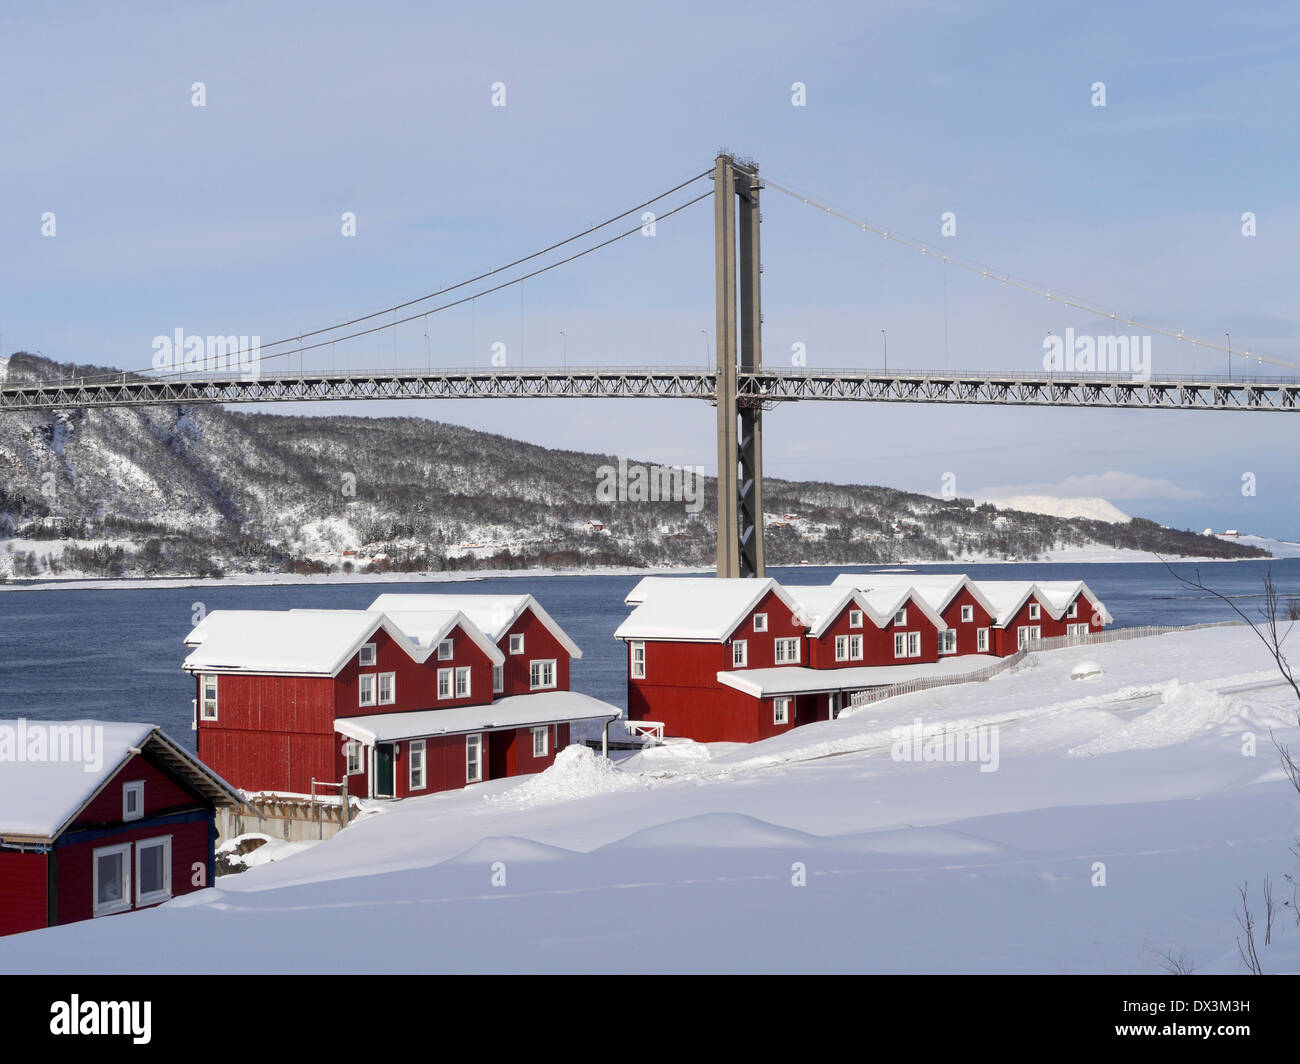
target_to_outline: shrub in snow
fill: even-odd
[[[1071,679],[1078,680],[1102,675],[1103,670],[1100,664],[1092,660],[1084,660],[1077,663],[1071,670]]]

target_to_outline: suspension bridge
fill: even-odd
[[[867,232],[929,254],[940,254],[922,243],[859,220],[759,176],[757,165],[723,152],[710,169],[598,225],[509,264],[394,307],[230,355],[230,372],[137,370],[0,385],[0,413],[158,405],[402,399],[692,399],[708,401],[717,407],[718,505],[717,575],[762,576],[765,570],[762,540],[762,421],[764,409],[786,402],[823,401],[1239,411],[1300,411],[1300,376],[1171,375],[1156,377],[1119,372],[1060,373],[1050,372],[877,370],[763,366],[759,192],[767,186]],[[714,202],[716,338],[714,368],[604,366],[467,369],[268,370],[265,364],[389,330],[464,304],[572,262],[641,231],[642,224],[500,282],[451,299],[445,298],[552,254],[703,179],[711,179],[711,189],[657,216],[660,222],[711,196]],[[1111,310],[942,254],[944,262],[1120,324],[1233,356],[1231,348],[1118,315]],[[1246,350],[1238,356],[1296,371],[1300,365]]]

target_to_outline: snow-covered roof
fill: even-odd
[[[782,585],[787,594],[796,602],[800,618],[804,623],[810,636],[819,637],[839,617],[850,601],[856,601],[856,605],[866,613],[870,613],[868,606],[854,588],[817,585]]]
[[[720,683],[756,698],[858,690],[925,678],[961,676],[976,672],[1003,659],[990,655],[965,655],[942,658],[937,662],[830,669],[815,669],[794,666],[718,672],[717,677]]]
[[[221,778],[161,733],[156,725],[131,722],[107,722],[85,719],[64,721],[0,720],[0,839],[11,841],[50,841],[57,837],[76,817],[130,757],[146,749],[219,805],[240,804],[239,795]],[[28,760],[35,755],[34,743],[40,743],[42,760]]]
[[[530,609],[540,622],[565,648],[572,658],[579,659],[583,654],[577,645],[531,594],[459,594],[383,593],[368,606],[369,611],[386,613],[391,616],[422,611],[459,611],[467,617],[493,642],[499,642],[520,616]]]
[[[870,573],[839,574],[833,582],[833,586],[853,587],[866,590],[911,587],[918,598],[923,600],[935,611],[941,613],[964,588],[968,589],[977,602],[990,614],[995,611],[980,590],[980,585],[965,574],[926,574],[912,573],[874,572]]]
[[[1105,624],[1113,624],[1113,618],[1104,604],[1087,585],[1083,580],[1077,581],[1062,581],[1038,582],[1037,586],[1047,600],[1058,613],[1063,614],[1082,592],[1095,606]]]
[[[582,693],[569,691],[549,691],[502,698],[489,705],[369,715],[335,719],[335,728],[340,734],[367,744],[433,736],[458,734],[595,719],[611,720],[620,716],[622,711],[610,704]]]
[[[615,632],[615,638],[723,642],[767,594],[772,593],[797,615],[798,605],[773,578],[674,578],[650,577],[642,580],[628,597],[629,604],[636,597],[639,604]]]
[[[858,589],[859,598],[867,604],[868,610],[878,627],[890,626],[897,612],[906,606],[909,601],[927,617],[938,630],[945,630],[949,627],[940,614],[930,604],[925,597],[915,592],[909,584],[896,587],[879,587],[867,589]]]
[[[415,615],[390,615],[368,611],[295,609],[283,611],[213,611],[186,637],[186,643],[197,647],[183,662],[184,671],[325,676],[333,676],[382,628],[414,661],[424,662],[442,639],[457,626],[496,664],[504,662],[504,654],[460,611],[425,611]]]
[[[979,586],[985,597],[993,606],[994,625],[1003,627],[1012,621],[1020,610],[1031,597],[1035,597],[1053,618],[1059,620],[1064,611],[1064,607],[1058,609],[1037,584],[1031,581],[981,581]]]

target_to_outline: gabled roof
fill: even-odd
[[[561,644],[572,658],[580,659],[583,652],[531,594],[464,594],[386,593],[378,596],[367,609],[389,614],[446,610],[459,611],[467,617],[494,643],[498,643],[524,612],[530,609],[538,620]]]
[[[995,606],[993,624],[998,627],[1004,627],[1011,622],[1030,598],[1035,598],[1054,619],[1059,620],[1065,608],[1058,609],[1037,584],[1031,581],[980,581],[980,587],[985,597]]]
[[[1104,604],[1091,590],[1083,580],[1077,581],[1063,581],[1039,582],[1037,586],[1045,598],[1057,612],[1063,615],[1081,592],[1095,605],[1105,624],[1113,624],[1113,618]]]
[[[805,625],[809,636],[820,637],[835,621],[851,601],[866,614],[873,613],[866,601],[853,587],[839,587],[819,585],[782,585],[787,594],[797,603],[799,617]]]
[[[389,615],[370,611],[293,609],[284,611],[213,611],[186,637],[186,643],[197,647],[183,662],[184,671],[314,676],[334,676],[382,628],[416,663],[426,661],[443,638],[457,626],[496,664],[502,664],[505,655],[460,611],[426,611],[416,615]]]
[[[978,603],[991,615],[995,613],[993,607],[980,590],[980,585],[965,574],[877,573],[841,574],[833,580],[833,586],[847,586],[862,589],[891,588],[908,586],[936,612],[942,613],[963,589],[967,589]]]
[[[151,724],[82,720],[68,721],[0,720],[0,829],[0,840],[41,843],[52,842],[73,822],[131,757],[146,751],[216,806],[240,805],[243,801],[233,787]],[[49,758],[56,744],[71,733],[55,729],[79,729],[76,745],[67,747],[64,753],[76,755],[60,761]],[[45,731],[45,760],[28,760],[32,735],[38,729]],[[17,760],[18,751],[23,751],[24,760]]]
[[[642,580],[628,597],[629,604],[635,596],[640,603],[614,633],[617,639],[649,639],[712,642],[724,642],[766,595],[772,593],[797,616],[798,605],[773,578],[674,578],[650,577]]]

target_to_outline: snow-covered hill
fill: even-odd
[[[1000,509],[1016,510],[1065,518],[1084,518],[1096,521],[1121,523],[1130,521],[1131,517],[1104,498],[1066,498],[1044,495],[1015,495],[992,498],[976,497],[978,501],[990,503]]]
[[[1240,972],[1234,911],[1243,881],[1258,920],[1264,875],[1281,885],[1296,869],[1297,798],[1267,737],[1300,744],[1294,697],[1249,629],[1214,629],[1040,654],[988,684],[952,687],[898,698],[752,746],[677,743],[636,754],[614,768],[584,750],[567,751],[545,774],[386,805],[331,839],[154,910],[0,939],[0,969],[9,972],[478,972],[1161,972],[1183,955],[1201,972]],[[899,730],[922,727],[983,728],[997,771],[971,761],[904,759]],[[1300,927],[1284,909],[1259,955],[1267,972],[1300,970]],[[1069,678],[1083,656],[1102,667],[1090,680]]]

